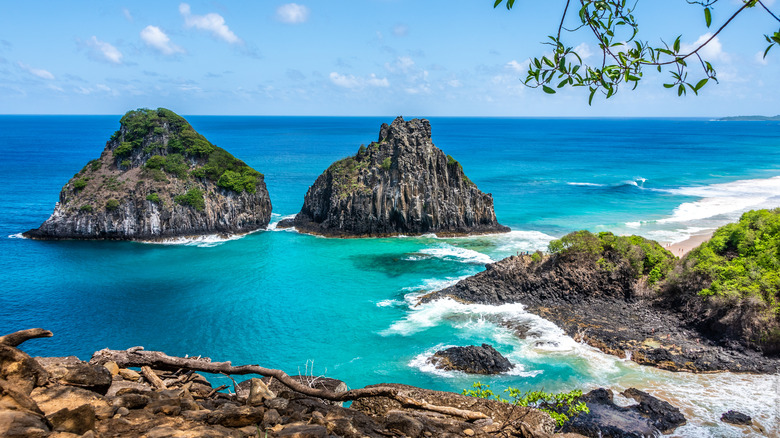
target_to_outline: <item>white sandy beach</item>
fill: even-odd
[[[664,244],[664,247],[678,257],[682,257],[689,252],[711,238],[714,232],[709,232],[709,233],[691,236],[691,237],[683,241],[671,244]]]

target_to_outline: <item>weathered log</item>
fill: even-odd
[[[149,366],[142,366],[141,369],[142,374],[151,385],[160,390],[164,390],[168,389],[164,382],[159,378]]]
[[[485,413],[444,406],[433,405],[423,400],[413,399],[397,388],[382,386],[354,389],[338,393],[325,389],[312,388],[292,378],[281,370],[262,367],[258,365],[252,365],[232,366],[231,362],[213,362],[208,358],[185,358],[170,356],[158,351],[146,351],[141,347],[133,347],[125,351],[104,349],[94,353],[89,363],[100,365],[113,360],[121,367],[142,367],[146,366],[161,370],[176,370],[182,368],[199,372],[206,372],[214,374],[242,375],[253,374],[275,378],[291,389],[308,396],[334,401],[351,401],[363,398],[383,396],[397,400],[403,405],[463,418],[469,421],[488,418]]]
[[[37,338],[52,337],[54,334],[50,331],[39,328],[33,328],[19,331],[9,334],[0,337],[0,344],[16,347],[28,340]]]

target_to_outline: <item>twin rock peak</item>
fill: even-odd
[[[145,241],[213,234],[239,234],[267,228],[271,215],[271,202],[262,174],[197,133],[185,119],[166,109],[129,111],[120,121],[120,129],[113,134],[100,157],[91,161],[64,186],[53,214],[39,228],[23,233],[27,237],[37,239],[108,239]],[[279,227],[294,227],[302,232],[335,237],[374,237],[433,233],[443,236],[508,232],[509,228],[497,223],[491,195],[482,192],[466,177],[460,164],[432,143],[430,122],[424,119],[405,120],[399,116],[389,125],[383,123],[377,141],[360,147],[356,155],[335,162],[321,174],[307,192],[301,210],[294,218],[280,222]]]

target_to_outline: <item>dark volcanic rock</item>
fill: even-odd
[[[423,119],[404,120],[400,116],[390,125],[382,124],[378,141],[361,147],[356,155],[336,162],[317,178],[306,194],[303,207],[294,220],[294,226],[300,231],[329,236],[341,237],[382,236],[402,234],[416,235],[430,233],[449,235],[507,232],[508,228],[499,224],[496,219],[491,195],[483,193],[466,177],[460,164],[435,146],[431,139],[430,121]]]
[[[438,368],[448,370],[457,370],[472,374],[497,374],[511,370],[514,366],[503,356],[490,345],[486,344],[480,346],[452,347],[436,352],[429,360]]]
[[[529,256],[513,256],[486,266],[486,270],[463,280],[452,286],[422,297],[423,302],[449,297],[462,302],[496,305],[511,303],[522,303],[528,311],[553,322],[577,341],[583,341],[607,353],[628,358],[638,363],[670,370],[699,372],[722,371],[757,372],[774,373],[780,368],[780,362],[739,345],[723,345],[688,326],[678,313],[656,305],[643,282],[637,279],[628,263],[613,254],[603,254],[614,266],[610,269],[601,269],[596,261],[574,254],[557,254],[535,261]]]
[[[27,231],[24,236],[36,239],[89,239],[154,240],[183,236],[244,233],[266,228],[270,220],[271,203],[262,175],[224,150],[212,144],[194,130],[183,118],[168,110],[162,109],[129,111],[121,120],[120,127],[106,144],[100,158],[91,161],[63,187],[53,213],[39,228]]]
[[[723,413],[721,417],[721,421],[733,424],[740,425],[752,425],[752,418],[747,415],[737,411],[730,410],[727,412]]]
[[[80,387],[86,389],[105,395],[112,383],[112,377],[109,371],[103,366],[96,366],[80,360],[74,356],[67,357],[39,357],[34,359],[51,375],[49,376],[63,384]]]
[[[614,404],[612,392],[608,389],[600,388],[583,395],[581,400],[585,402],[591,412],[579,415],[564,426],[563,431],[579,433],[589,437],[641,438],[658,436],[662,433],[670,433],[679,426],[685,424],[685,419],[677,408],[644,392],[631,388],[624,392],[624,395],[637,399],[641,403],[627,407],[621,407]]]

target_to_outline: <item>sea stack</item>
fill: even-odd
[[[100,157],[91,161],[63,187],[53,213],[40,227],[26,232],[24,236],[36,239],[87,239],[154,240],[186,236],[245,233],[264,228],[268,225],[271,213],[271,203],[262,174],[197,133],[184,118],[167,109],[161,108],[156,110],[142,109],[127,112],[120,120],[120,129],[112,135]]]
[[[432,233],[443,236],[508,232],[509,228],[499,224],[494,211],[492,195],[481,192],[464,173],[462,167],[455,159],[441,151],[432,143],[430,122],[424,118],[407,121],[398,116],[390,125],[382,124],[378,141],[360,147],[356,155],[337,161],[318,177],[305,196],[303,207],[293,220],[284,221],[281,226],[295,226],[299,231],[333,237],[377,237],[395,235],[417,235]]]

